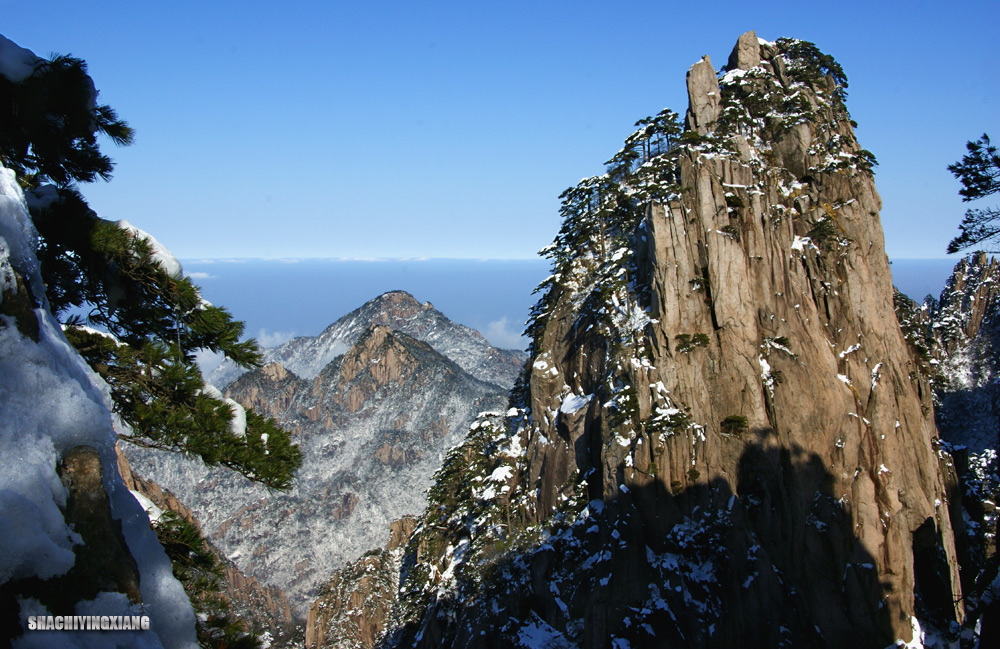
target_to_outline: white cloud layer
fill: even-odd
[[[222,363],[225,358],[221,352],[215,352],[205,349],[196,352],[195,357],[196,362],[200,369],[203,375],[207,377],[208,374]]]
[[[492,345],[499,348],[510,349],[525,349],[528,340],[521,335],[521,328],[515,324],[509,324],[508,318],[504,316],[487,324],[486,328],[482,333]]]
[[[271,332],[262,328],[257,332],[256,339],[260,347],[265,348],[271,348],[276,347],[293,338],[298,335],[295,331],[279,331]]]

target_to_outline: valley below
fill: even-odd
[[[391,523],[402,516],[417,516],[425,506],[425,492],[448,450],[461,442],[478,412],[502,409],[523,361],[522,353],[495,349],[477,332],[452,322],[427,303],[421,304],[405,292],[383,294],[340,319],[315,338],[298,338],[266,352],[267,365],[222,384],[227,396],[274,419],[290,431],[305,456],[293,489],[287,493],[272,492],[224,469],[210,470],[199,462],[168,453],[123,445],[133,471],[170,491],[194,513],[207,537],[244,573],[286,593],[295,617],[302,621],[317,590],[336,569],[387,542]]]

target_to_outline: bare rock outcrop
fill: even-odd
[[[268,631],[274,638],[292,635],[295,622],[288,600],[284,592],[275,587],[262,584],[258,579],[244,574],[233,562],[223,559],[222,564],[223,579],[226,585],[222,594],[230,603],[235,611],[245,620],[249,620],[256,629]]]
[[[351,413],[356,413],[378,391],[394,383],[413,379],[419,361],[390,329],[383,325],[373,325],[361,339],[362,343],[351,348],[340,361],[338,380],[332,389],[338,394],[334,401]],[[323,377],[318,377],[314,382],[313,394],[322,399],[324,390],[328,389]],[[420,342],[429,350],[430,346]]]
[[[749,70],[760,65],[761,61],[759,41],[755,31],[749,31],[740,36],[727,62],[727,70]]]
[[[431,493],[430,506],[410,544],[403,622],[393,638],[400,646],[465,646],[487,633],[495,646],[511,646],[527,637],[545,638],[546,646],[606,647],[620,641],[633,646],[882,646],[912,639],[920,624],[961,622],[964,615],[954,536],[929,386],[897,323],[870,154],[858,145],[843,101],[846,78],[837,63],[807,42],[786,39],[767,44],[746,33],[730,58],[738,64],[718,79],[706,56],[688,72],[687,133],[678,139],[668,126],[633,133],[636,158],[579,185],[593,197],[564,205],[567,219],[553,249],[554,273],[529,325],[533,340],[526,384],[515,387],[507,416],[477,420],[465,445],[450,454]],[[667,147],[644,145],[657,136]]]
[[[244,406],[252,409],[260,414],[270,417],[276,417],[287,410],[290,406],[298,386],[298,378],[279,363],[273,362],[261,367],[255,382],[244,387],[242,401]]]
[[[319,596],[309,608],[305,630],[305,649],[372,649],[377,646],[392,621],[392,612],[396,603],[401,560],[404,548],[416,526],[416,518],[405,517],[390,523],[390,540],[385,548],[371,551],[359,559],[338,570],[323,587]]]
[[[414,517],[404,517],[390,523],[390,537],[386,547],[388,551],[392,552],[405,546],[409,540],[417,526],[417,519]]]
[[[688,70],[686,81],[688,91],[689,103],[686,120],[689,129],[702,133],[708,133],[719,116],[720,98],[718,79],[710,59],[707,55]]]

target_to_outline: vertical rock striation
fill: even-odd
[[[638,646],[881,646],[911,638],[922,623],[962,621],[961,592],[929,387],[897,323],[873,175],[874,157],[858,145],[844,102],[846,78],[836,61],[802,40],[759,41],[753,32],[741,36],[726,72],[717,78],[706,56],[688,72],[689,106],[684,134],[670,130],[677,117],[668,111],[642,122],[604,174],[564,193],[564,227],[549,253],[556,267],[531,322],[533,345],[525,383],[515,388],[506,417],[485,417],[474,425],[467,443],[449,456],[430,493],[431,504],[410,545],[403,596],[403,624],[390,639],[398,646],[474,646],[485,635],[495,647],[533,640],[547,646],[605,647],[620,639]]]

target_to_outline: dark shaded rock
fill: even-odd
[[[36,302],[30,294],[28,286],[23,277],[15,271],[10,270],[16,288],[12,290],[6,290],[0,297],[0,315],[12,316],[20,333],[38,343],[39,331],[39,324],[33,309],[37,306]],[[0,327],[4,322],[0,321]]]
[[[417,525],[418,519],[414,517],[405,517],[393,521],[390,525],[390,537],[386,549],[391,552],[398,549],[405,547]]]

